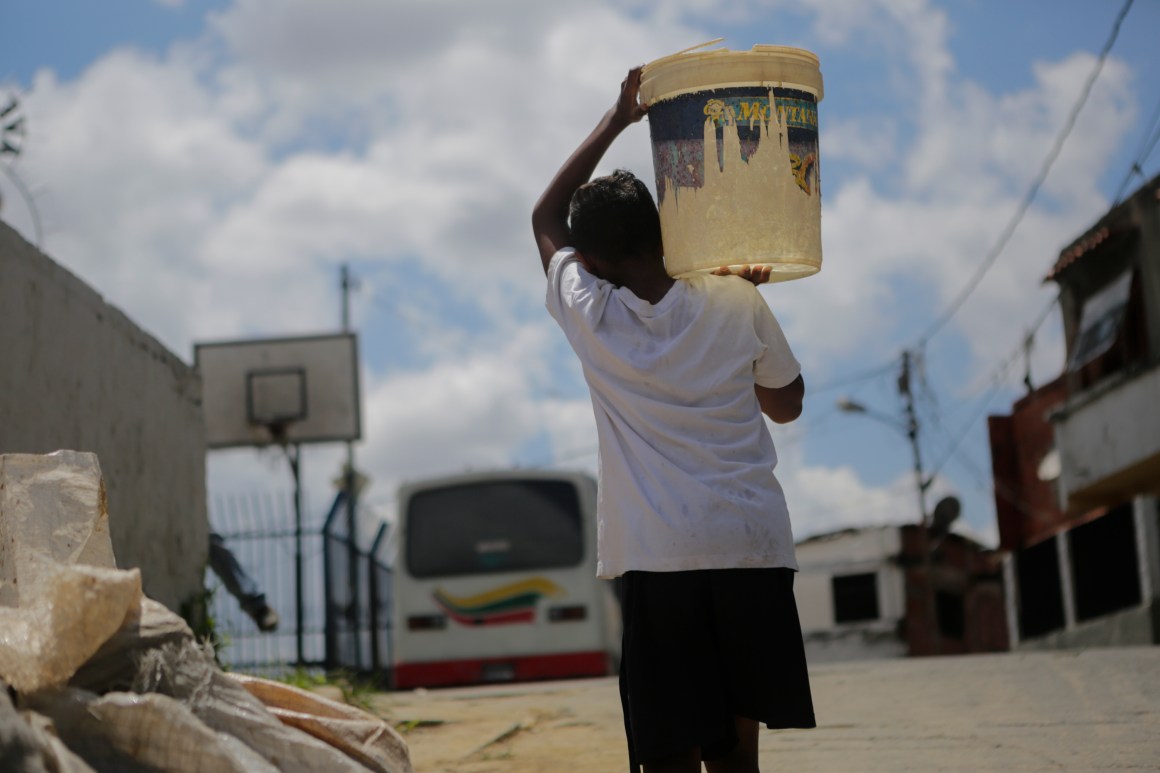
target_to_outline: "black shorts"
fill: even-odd
[[[800,626],[793,593],[793,570],[781,568],[705,570],[678,572],[628,572],[623,579],[623,644],[620,677],[620,690],[632,769],[699,746],[704,760],[726,756],[737,743],[734,715],[753,719],[773,728],[809,728],[816,727]]]

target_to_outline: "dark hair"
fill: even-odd
[[[615,263],[650,257],[661,248],[661,235],[659,213],[647,186],[629,171],[621,169],[610,175],[594,179],[577,189],[571,199],[569,211],[570,242],[580,253],[591,255],[608,262]]]

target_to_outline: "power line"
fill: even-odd
[[[1064,145],[1118,36],[1122,23],[1135,0],[1126,0],[1116,18],[1108,39],[1100,53],[1097,63],[1088,77],[1075,104],[1071,110],[1060,133],[1057,137],[1031,187],[1002,233],[997,243],[991,249],[967,284],[944,312],[937,318],[924,335],[920,337],[916,348],[923,349],[925,345],[959,310],[981,282],[984,276],[1000,255],[1028,210]]]
[[[984,276],[997,260],[1025,216],[1061,152],[1117,38],[1123,22],[1135,0],[1126,0],[1115,20],[1110,34],[1098,58],[1066,120],[1027,193],[995,244],[985,257],[965,287],[919,339],[913,351],[905,349],[901,356],[905,363],[907,357],[920,357],[927,344],[957,313],[980,284]],[[1036,320],[1030,332],[1024,336],[1016,350],[997,365],[990,377],[996,381],[980,403],[984,411],[1001,384],[998,377],[1008,369],[1019,354],[1025,354],[1031,339],[1039,329],[1058,300],[1056,296],[1046,307]],[[898,362],[893,359],[881,366],[822,384],[809,390],[810,394],[817,394],[876,378],[892,370]],[[950,458],[958,455],[958,448],[978,419],[980,410],[976,410],[964,427],[952,441],[944,456],[929,474],[932,479]],[[1146,158],[1160,138],[1160,132],[1154,137],[1149,137],[1146,131],[1139,158]],[[939,430],[946,431],[939,423]]]
[[[883,364],[867,370],[842,377],[818,386],[807,384],[806,399],[814,395],[868,381],[892,371],[895,366],[895,359],[891,360]]]
[[[1121,25],[1135,0],[1126,0],[1115,20],[1110,34],[1100,53],[1096,64],[1086,80],[1078,98],[1030,188],[997,242],[987,254],[975,273],[960,293],[919,339],[914,349],[919,352],[955,315],[977,288],[987,272],[996,261],[1026,214],[1059,154],[1090,94],[1108,56],[1118,37]],[[889,362],[868,371],[851,375],[809,390],[813,394],[827,391],[874,377],[894,368],[898,358],[893,358]],[[1139,158],[1146,158],[1160,139],[1160,128],[1150,139],[1146,131]],[[1139,164],[1139,160],[1129,171],[1124,186]]]
[[[1113,206],[1119,204],[1133,176],[1143,174],[1143,165],[1160,140],[1160,102],[1159,100],[1144,132],[1135,157],[1115,194]]]
[[[1027,344],[1036,334],[1058,301],[1057,295],[1045,307],[1038,316],[1031,329],[1012,352],[1001,360],[990,372],[987,380],[992,382],[991,388],[984,395],[976,409],[957,435],[952,436],[952,442],[940,461],[934,466],[929,474],[932,478],[945,465],[971,430],[1003,383],[1004,378],[1008,370],[1026,350]],[[946,432],[941,423],[936,421],[936,426]]]
[[[989,485],[987,481],[987,476],[974,461],[962,453],[960,449],[955,452],[953,456],[963,470],[967,472],[974,480],[978,490],[1002,499],[1025,515],[1042,517],[1054,515],[1051,511],[1035,507],[1017,492],[992,476]]]
[[[952,435],[943,424],[937,411],[930,416],[930,423],[952,441],[943,451],[939,460],[926,475],[927,480],[933,479],[951,458],[956,455],[959,447],[973,428],[981,415],[988,407],[1008,376],[1009,369],[1016,363],[1021,355],[1026,356],[1030,344],[1058,301],[1058,296],[1054,296],[1037,316],[1030,329],[1016,347],[993,367],[984,380],[991,383],[991,387],[975,404],[975,408],[970,417],[961,427],[957,434]]]

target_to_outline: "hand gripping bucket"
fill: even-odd
[[[787,47],[759,45],[748,51],[719,50],[671,55],[644,66],[639,96],[647,105],[667,273],[675,277],[711,271],[722,266],[771,266],[771,281],[783,281],[812,275],[821,269],[820,206],[817,106],[824,94],[817,56],[806,50]]]

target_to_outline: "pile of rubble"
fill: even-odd
[[[142,594],[139,571],[116,569],[99,466],[95,455],[65,451],[49,455],[0,455],[0,681],[0,770],[13,773],[84,773],[108,771],[351,771],[412,772],[407,746],[395,730],[376,716],[280,683],[223,672],[182,618]]]

